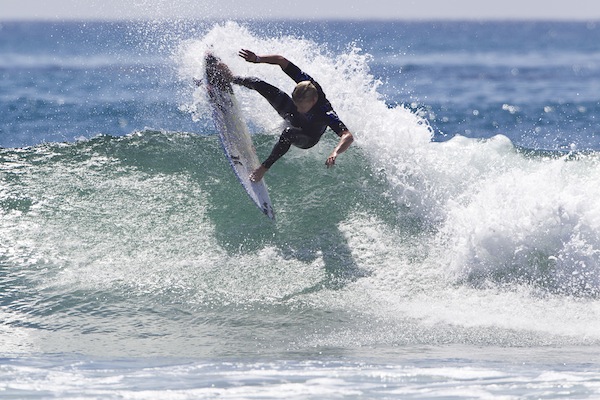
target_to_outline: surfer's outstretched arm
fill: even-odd
[[[255,54],[255,53],[247,49],[243,49],[239,51],[238,55],[248,62],[255,63],[264,63],[268,64],[279,65],[283,69],[287,68],[289,61],[284,57],[280,55],[269,55],[259,56]]]
[[[354,140],[353,136],[351,132],[346,130],[342,132],[341,131],[340,140],[338,144],[332,152],[327,159],[325,163],[328,168],[334,165],[336,160],[337,156],[347,150],[353,142]]]

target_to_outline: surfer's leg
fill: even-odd
[[[261,164],[268,169],[280,158],[288,151],[292,144],[290,130],[298,128],[286,128],[273,148],[269,157]]]
[[[289,151],[291,145],[304,149],[307,149],[314,146],[319,140],[320,136],[315,137],[307,134],[303,129],[294,127],[287,127],[282,133],[278,141],[273,148],[268,158],[250,175],[250,179],[254,182],[260,181],[269,168],[280,158]]]
[[[250,180],[254,182],[260,181],[269,168],[291,148],[292,142],[290,139],[289,131],[293,129],[299,129],[297,128],[286,128],[273,148],[270,155],[257,169],[250,174]]]
[[[278,142],[275,145],[269,157],[262,163],[267,169],[269,168],[290,149],[291,145],[304,149],[307,149],[314,146],[319,141],[314,139],[305,133],[303,129],[294,127],[288,127],[283,132],[280,137]]]
[[[287,119],[289,115],[296,112],[296,108],[290,96],[276,87],[254,77],[249,77],[243,78],[239,77],[235,77],[232,82],[256,91],[264,97],[279,114],[282,118]]]

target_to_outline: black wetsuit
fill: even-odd
[[[269,157],[261,165],[268,168],[287,152],[292,145],[305,149],[312,147],[319,142],[328,125],[338,136],[342,136],[342,132],[348,130],[339,118],[328,101],[320,85],[291,62],[283,71],[297,83],[304,81],[311,81],[318,91],[318,99],[316,104],[305,114],[299,112],[289,95],[277,88],[257,78],[235,78],[233,82],[251,89],[255,90],[263,96],[279,114],[283,118],[290,123],[291,127],[286,128],[282,133],[278,142],[274,147]]]

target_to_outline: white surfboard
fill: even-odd
[[[233,170],[246,192],[261,211],[271,219],[275,219],[273,210],[264,178],[258,182],[252,182],[249,178],[250,174],[260,165],[252,140],[230,83],[223,81],[215,67],[221,60],[209,53],[205,56],[206,86],[212,108],[216,128],[219,134],[221,144]]]

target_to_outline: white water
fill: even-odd
[[[599,193],[600,164],[596,155],[564,156],[527,156],[518,152],[505,136],[497,136],[488,140],[469,139],[458,136],[444,144],[431,142],[432,133],[426,121],[401,106],[388,107],[377,91],[379,84],[369,73],[369,57],[351,45],[343,54],[334,54],[310,41],[289,37],[261,37],[234,23],[214,27],[203,39],[185,43],[178,57],[182,79],[200,75],[202,55],[210,48],[227,63],[235,74],[257,76],[289,91],[294,85],[277,67],[246,63],[236,55],[239,48],[248,48],[260,54],[279,53],[289,58],[320,82],[336,110],[356,137],[356,151],[339,158],[366,156],[373,171],[385,173],[391,198],[398,204],[398,218],[419,222],[424,230],[416,237],[407,236],[401,228],[390,228],[371,215],[359,213],[339,225],[359,267],[371,273],[330,298],[320,292],[315,300],[336,303],[343,309],[365,313],[372,319],[387,321],[381,328],[354,334],[358,344],[396,341],[388,326],[399,323],[403,330],[417,320],[415,336],[440,329],[449,341],[525,345],[597,343],[600,338],[600,264],[600,205],[597,201]],[[238,95],[255,130],[279,134],[279,118],[256,93],[239,88]],[[197,90],[194,105],[200,111],[205,107],[201,92]],[[307,152],[296,157],[321,157],[315,152]],[[345,342],[348,337],[336,337],[333,342]]]

